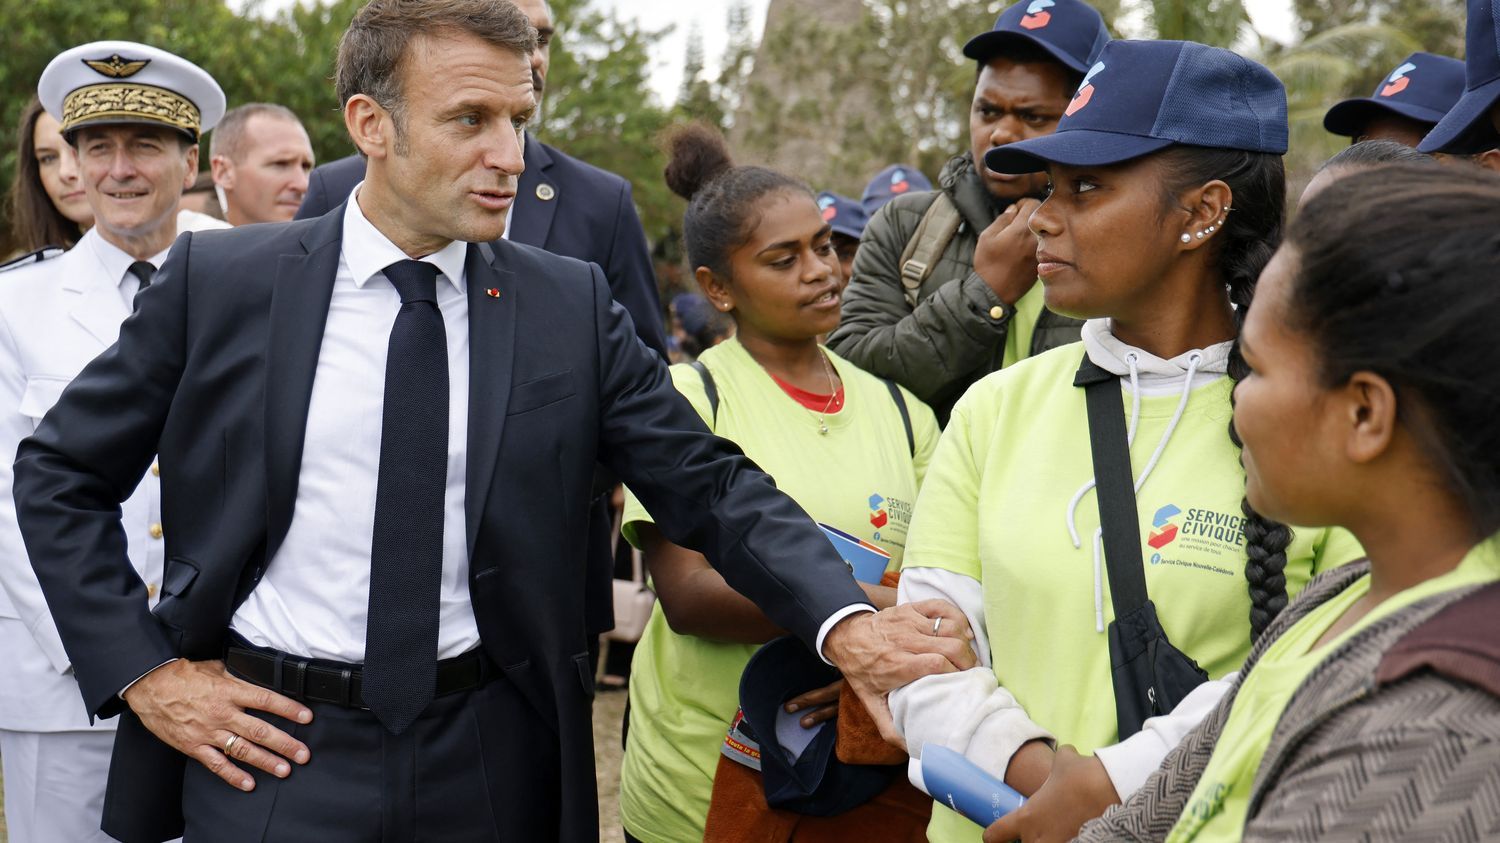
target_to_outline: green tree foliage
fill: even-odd
[[[992,27],[997,16],[1013,0],[865,0],[862,15],[843,26],[822,25],[795,15],[765,34],[757,60],[777,67],[771,79],[757,69],[742,87],[742,101],[737,104],[734,139],[751,156],[774,161],[773,151],[789,142],[810,141],[833,133],[837,142],[817,161],[796,161],[801,176],[834,190],[858,196],[872,173],[895,161],[914,165],[934,179],[947,159],[969,148],[968,119],[977,68],[960,50],[969,38]],[[1124,10],[1123,0],[1093,0],[1111,29]],[[796,80],[794,85],[782,85],[780,80]]]
[[[34,94],[41,71],[55,55],[73,46],[95,40],[131,40],[166,48],[204,67],[221,85],[231,106],[252,101],[280,102],[298,114],[306,125],[319,161],[347,155],[351,150],[331,81],[338,40],[361,0],[337,0],[324,4],[302,3],[269,18],[260,15],[258,1],[239,15],[222,2],[207,0],[117,0],[108,4],[84,3],[73,0],[0,0],[0,19],[8,23],[0,32],[0,125],[6,126],[4,153],[0,160],[0,187],[8,191],[15,172],[17,141],[13,134],[20,111]],[[206,143],[200,160],[207,169]]]
[[[711,80],[705,76],[705,57],[701,31],[694,25],[689,33],[684,61],[683,79],[678,98],[672,110],[674,118],[700,121],[721,128],[725,125],[726,117],[723,101]]]
[[[589,0],[551,0],[558,35],[553,42],[546,100],[537,136],[569,154],[629,179],[649,239],[665,238],[681,218],[682,207],[666,187],[662,175],[666,162],[656,140],[671,120],[666,109],[653,100],[648,83],[653,48],[667,32],[651,31],[590,8]]]
[[[1150,0],[1149,15],[1154,37],[1168,40],[1188,40],[1228,48],[1239,39],[1242,31],[1250,22],[1242,0]]]
[[[306,125],[319,161],[329,161],[354,152],[344,128],[332,80],[338,40],[363,0],[303,0],[271,17],[264,14],[263,0],[252,0],[239,14],[222,0],[115,0],[107,4],[62,0],[0,0],[0,81],[0,125],[7,127],[0,163],[0,187],[7,191],[15,171],[14,126],[44,67],[55,55],[77,44],[106,39],[135,40],[169,49],[207,69],[224,88],[230,106],[258,100],[280,103],[294,110]],[[552,0],[559,26],[544,117],[538,135],[565,151],[630,178],[649,234],[662,237],[680,216],[660,177],[664,163],[653,139],[668,121],[665,109],[652,102],[647,83],[652,48],[661,36],[589,10],[587,0]]]
[[[1292,0],[1301,34],[1306,40],[1346,25],[1380,25],[1398,30],[1425,51],[1462,58],[1464,49],[1464,4],[1458,0]],[[1383,75],[1377,72],[1368,82],[1368,87],[1373,87]]]

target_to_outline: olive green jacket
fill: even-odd
[[[954,403],[973,382],[1001,368],[1012,311],[975,272],[972,264],[978,236],[997,216],[996,208],[975,167],[970,154],[950,160],[939,177],[939,190],[950,197],[965,219],[919,291],[915,310],[907,304],[901,278],[900,258],[939,191],[898,196],[877,212],[866,228],[853,267],[853,277],[843,296],[841,325],[829,336],[828,346],[863,369],[898,382],[929,405],[944,423]],[[1078,340],[1082,322],[1042,310],[1029,348],[1031,355]]]

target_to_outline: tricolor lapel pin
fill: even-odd
[[[500,289],[491,287],[485,290],[486,295],[493,298],[499,299],[501,295]]]

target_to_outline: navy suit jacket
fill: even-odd
[[[121,717],[105,804],[104,829],[122,841],[159,841],[181,834],[182,773],[187,759],[155,739],[116,696],[127,684],[171,658],[222,658],[230,619],[276,555],[291,522],[311,391],[341,247],[342,213],[330,213],[315,220],[183,234],[112,347],[84,369],[17,453],[13,487],[22,535],[91,714]],[[731,443],[713,436],[673,385],[665,363],[637,339],[631,322],[594,266],[514,243],[498,242],[491,250],[471,245],[466,265],[470,328],[469,432],[466,504],[469,586],[484,650],[535,712],[533,722],[513,724],[555,739],[556,758],[505,757],[504,764],[555,773],[555,798],[506,808],[530,827],[556,828],[561,842],[598,840],[591,721],[592,676],[583,592],[589,579],[586,530],[595,464],[602,463],[629,483],[672,541],[703,553],[774,621],[811,644],[828,616],[865,598],[840,558],[814,523]],[[158,454],[167,560],[160,602],[149,612],[145,587],[128,562],[118,509]]]
[[[614,298],[629,312],[641,341],[666,359],[667,354],[661,307],[646,239],[634,206],[629,183],[621,177],[573,158],[539,141],[528,132],[524,149],[525,170],[519,180],[510,240],[600,266]],[[614,527],[608,493],[618,480],[601,471],[595,482],[596,501],[589,529],[591,577],[587,596],[590,632],[596,636],[613,628]],[[365,175],[366,159],[357,154],[314,168],[297,219],[315,218],[342,204]]]

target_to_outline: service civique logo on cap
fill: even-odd
[[[1409,62],[1395,69],[1387,79],[1385,85],[1380,92],[1380,97],[1391,97],[1401,93],[1409,87],[1413,71],[1417,70],[1417,66]]]
[[[1093,78],[1106,69],[1106,63],[1097,61],[1090,69],[1085,76],[1078,90],[1069,104],[1065,112],[1065,116],[1071,116],[1082,110],[1091,102],[1095,92],[1095,87],[1092,83]]]
[[[910,188],[910,184],[908,180],[907,175],[903,169],[896,169],[892,174],[890,180],[890,188],[893,193],[899,194],[907,192]]]
[[[817,203],[820,209],[822,217],[825,222],[829,222],[836,218],[837,214],[837,209],[835,205],[836,200],[831,196],[825,195],[818,198]]]
[[[1047,10],[1055,6],[1055,0],[1032,0],[1020,22],[1020,26],[1028,30],[1035,30],[1042,29],[1048,26],[1052,19],[1051,12]]]

